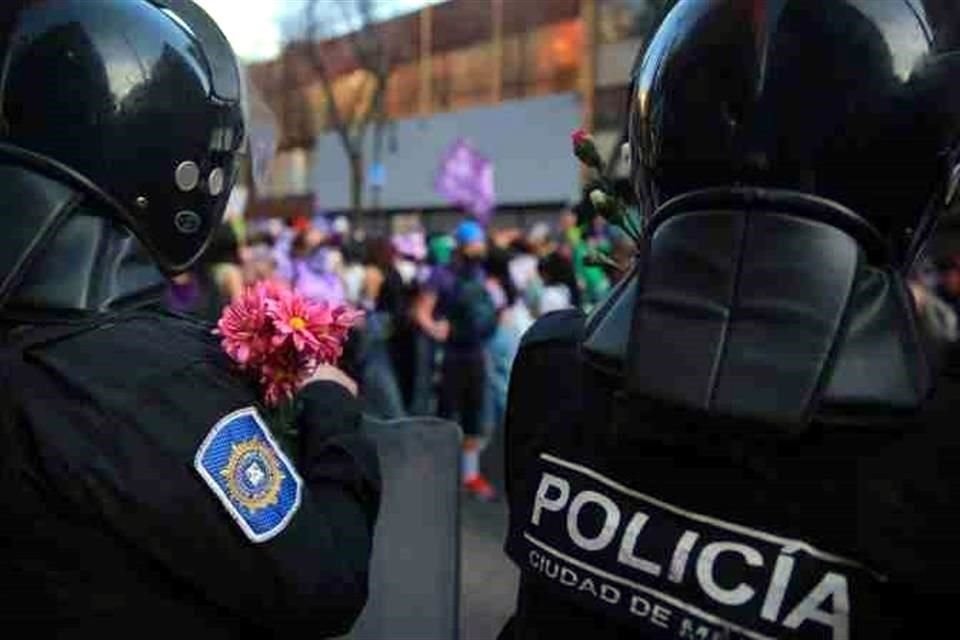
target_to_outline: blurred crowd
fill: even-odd
[[[487,228],[465,217],[448,233],[431,233],[415,228],[388,236],[366,236],[343,217],[318,216],[312,219],[250,221],[234,220],[220,228],[200,265],[171,282],[166,301],[171,309],[215,322],[224,306],[241,294],[246,285],[265,280],[281,281],[312,300],[353,305],[366,311],[365,321],[348,344],[342,367],[359,381],[367,413],[383,419],[431,415],[456,420],[464,430],[463,475],[466,488],[480,499],[493,499],[495,490],[479,471],[478,456],[493,432],[503,421],[510,370],[523,333],[540,315],[576,306],[588,311],[624,273],[632,257],[633,245],[618,231],[599,218],[588,224],[585,234],[574,212],[568,209],[555,215],[555,224],[539,223],[529,228]],[[590,254],[605,254],[605,264],[597,264]]]
[[[342,367],[359,381],[367,413],[386,420],[410,416],[436,416],[456,420],[464,430],[463,478],[467,489],[482,499],[494,498],[494,489],[479,471],[478,457],[490,436],[503,421],[511,366],[523,333],[540,315],[576,306],[588,312],[625,273],[635,249],[628,239],[599,218],[588,224],[586,234],[572,209],[558,213],[555,224],[539,223],[527,229],[511,228],[488,229],[466,217],[450,233],[428,233],[419,228],[387,236],[366,236],[344,217],[245,222],[237,219],[222,226],[200,264],[171,283],[166,300],[170,308],[215,322],[224,306],[241,294],[246,285],[265,280],[281,281],[313,300],[352,305],[366,311],[365,322],[349,342]],[[960,336],[960,256],[924,263],[910,283],[926,338],[936,344],[938,353],[951,353]],[[591,253],[607,256],[601,264],[590,258]]]
[[[419,228],[387,236],[366,237],[343,217],[246,222],[235,220],[221,227],[199,266],[172,281],[167,298],[169,308],[215,322],[224,306],[241,294],[245,286],[263,280],[279,280],[313,300],[352,305],[366,311],[365,322],[349,342],[342,366],[359,382],[367,413],[383,419],[431,415],[456,420],[464,430],[463,478],[467,489],[482,499],[494,498],[494,489],[479,471],[478,458],[490,435],[503,421],[511,366],[523,333],[540,315],[576,306],[588,312],[624,274],[635,250],[629,240],[598,217],[584,227],[571,209],[559,213],[554,224],[539,223],[528,229],[509,228],[489,229],[466,217],[450,233],[428,233]],[[911,288],[926,338],[935,344],[937,353],[952,353],[960,335],[960,256],[924,263],[911,280]],[[602,253],[607,259],[600,263],[589,255]]]

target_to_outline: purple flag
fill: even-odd
[[[475,216],[484,224],[488,223],[495,204],[493,165],[491,161],[479,153],[466,140],[458,139],[445,153],[441,161],[435,184],[436,191],[451,203],[462,207]]]

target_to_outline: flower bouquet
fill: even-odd
[[[220,337],[223,349],[239,369],[259,383],[271,428],[285,441],[296,436],[293,426],[294,398],[297,391],[322,364],[336,364],[343,352],[343,346],[350,331],[362,319],[363,313],[348,307],[312,302],[284,285],[271,282],[262,282],[246,289],[240,297],[224,309],[214,333]]]
[[[595,172],[595,177],[586,185],[584,202],[579,205],[581,212],[586,214],[580,224],[587,224],[593,216],[598,215],[617,228],[624,232],[638,247],[641,243],[642,225],[634,216],[631,209],[617,191],[597,148],[594,139],[581,128],[571,134],[574,155],[586,166]],[[610,258],[598,252],[592,252],[587,257],[588,263],[620,269]]]

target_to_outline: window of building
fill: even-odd
[[[504,38],[503,53],[503,97],[508,98],[521,98],[577,90],[583,49],[583,30],[580,20],[571,20],[546,26],[527,32],[520,33]]]
[[[532,94],[539,95],[576,90],[578,81],[583,48],[583,36],[582,23],[578,20],[573,20],[543,27],[534,33],[535,73]]]
[[[494,77],[494,65],[493,46],[487,42],[464,49],[452,51],[448,54],[450,94],[450,108],[454,109],[478,106],[490,103],[492,92],[492,84]]]
[[[568,52],[572,42],[562,36],[554,25],[532,31],[526,39],[526,52],[523,95],[528,96],[535,96],[553,93],[560,90],[564,70],[570,71]]]

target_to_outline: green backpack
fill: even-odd
[[[447,316],[451,329],[449,342],[454,345],[467,346],[481,345],[495,333],[498,325],[498,313],[493,300],[482,278],[472,278],[466,279],[461,277],[457,279]]]

